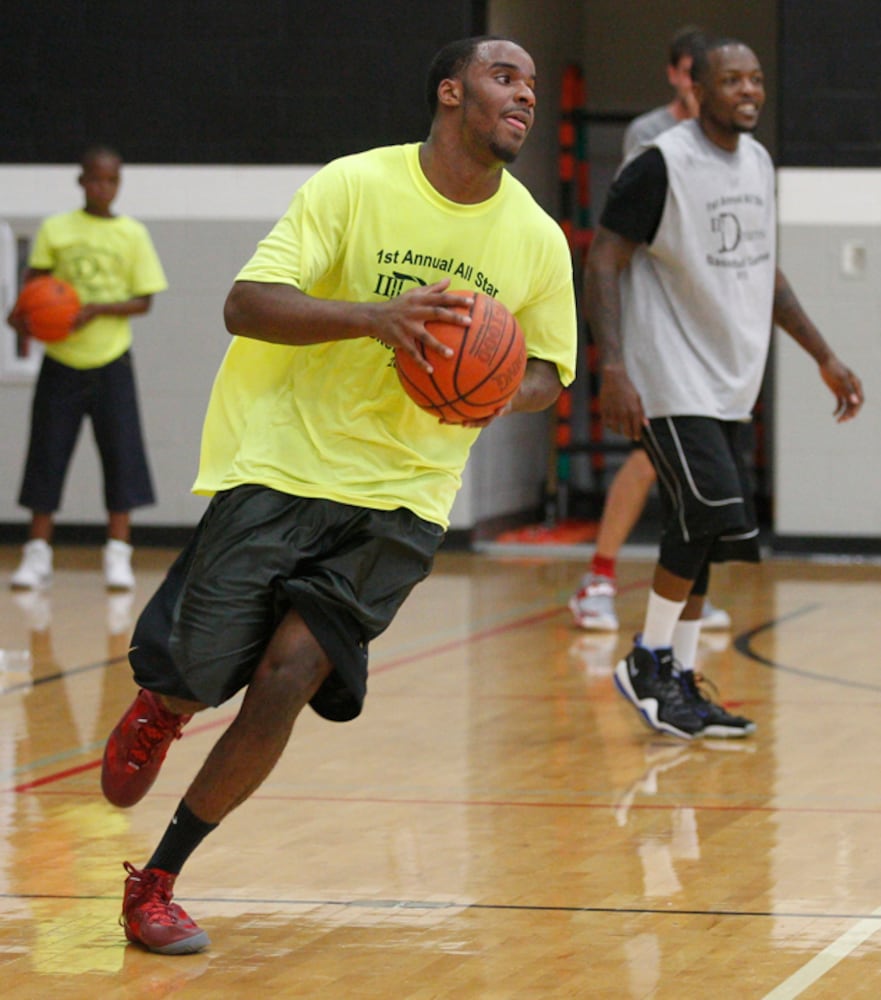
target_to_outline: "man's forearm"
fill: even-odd
[[[623,365],[623,356],[620,329],[621,308],[620,304],[619,275],[613,268],[588,268],[585,285],[586,299],[586,311],[591,333],[598,349],[601,368],[613,365]]]
[[[784,274],[778,269],[776,273],[773,308],[773,321],[781,328],[821,365],[825,363],[833,353],[815,325],[806,314]]]

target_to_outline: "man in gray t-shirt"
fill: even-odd
[[[653,467],[643,448],[635,448],[620,465],[608,488],[589,572],[583,576],[568,604],[576,625],[588,631],[616,631],[619,626],[615,608],[617,559],[620,551],[641,516],[656,478]],[[691,78],[691,68],[697,48],[706,42],[702,29],[687,25],[676,32],[669,45],[666,74],[675,95],[669,103],[638,116],[628,126],[623,139],[623,160],[628,160],[637,150],[680,122],[694,117],[698,113]],[[731,628],[731,619],[725,609],[714,607],[707,599],[702,620],[703,629],[725,630]]]
[[[641,144],[649,142],[665,131],[681,121],[694,117],[698,111],[692,88],[691,69],[696,47],[704,41],[704,34],[699,28],[687,27],[678,31],[670,43],[666,72],[668,82],[674,91],[674,97],[670,102],[636,117],[626,129],[623,140],[623,156],[626,160]]]

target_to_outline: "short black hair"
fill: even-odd
[[[698,50],[704,47],[707,41],[707,34],[703,28],[693,25],[686,25],[677,30],[670,42],[668,52],[668,64],[672,67],[676,67],[684,56],[695,57]]]
[[[426,97],[432,118],[437,110],[438,102],[437,89],[442,80],[459,76],[471,62],[478,47],[484,42],[497,41],[511,41],[509,39],[491,35],[481,35],[457,40],[449,43],[438,51],[431,62],[426,79]]]
[[[88,146],[81,155],[80,162],[81,167],[85,169],[96,160],[103,157],[112,157],[122,162],[122,156],[116,148],[104,143],[93,143]]]
[[[705,82],[709,69],[709,57],[710,53],[724,47],[731,46],[742,46],[746,47],[744,43],[738,39],[728,36],[721,36],[707,39],[704,44],[694,55],[690,73],[693,82]]]

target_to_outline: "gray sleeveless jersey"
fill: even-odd
[[[671,128],[653,141],[664,157],[668,175],[668,191],[659,227],[652,244],[639,246],[622,276],[622,333],[625,365],[641,397],[647,416],[702,415],[728,420],[745,419],[751,412],[759,392],[770,341],[776,261],[774,170],[768,152],[750,136],[742,134],[736,153],[725,152],[706,138],[695,119]]]

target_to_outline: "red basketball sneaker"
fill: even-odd
[[[103,792],[108,801],[119,807],[130,807],[142,799],[154,782],[172,741],[179,738],[183,727],[193,715],[177,715],[168,711],[154,693],[142,689],[110,735],[104,752],[101,780]]]
[[[209,945],[209,938],[178,904],[172,902],[172,891],[176,876],[158,869],[138,870],[128,862],[123,863],[128,875],[125,884],[122,912],[120,922],[129,941],[141,945],[151,951],[167,955],[189,954],[200,951]]]

